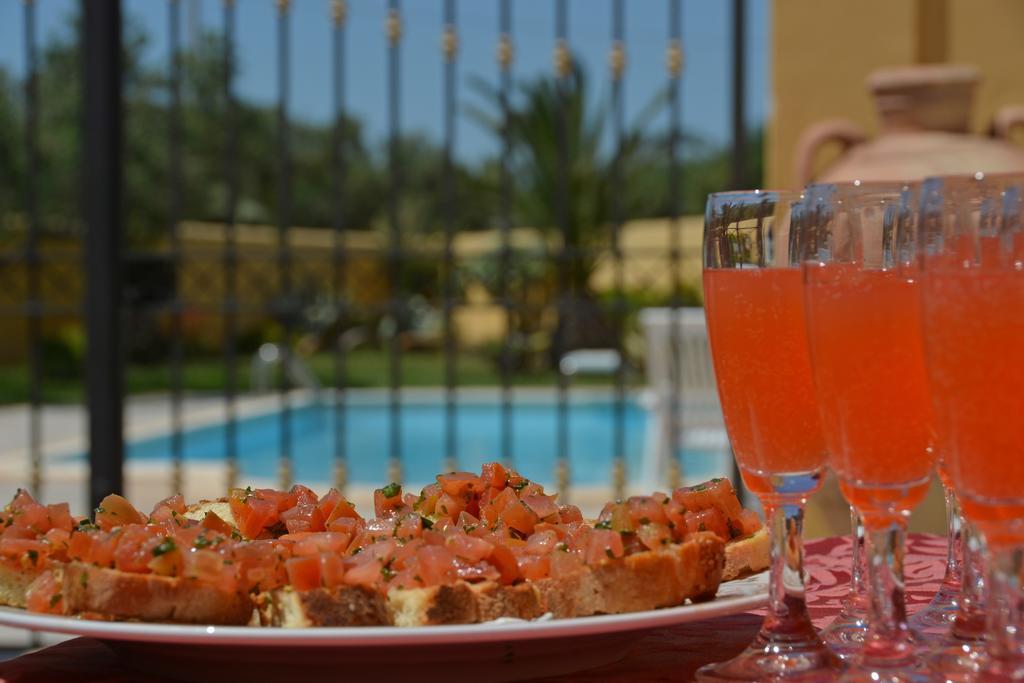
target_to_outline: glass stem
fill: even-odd
[[[867,547],[869,558],[868,570],[870,591],[869,606],[869,628],[862,654],[863,660],[877,666],[890,667],[906,666],[913,663],[913,648],[906,615],[903,568],[905,547],[906,521],[904,517],[895,515],[873,523],[868,519]]]
[[[803,565],[803,533],[804,500],[785,500],[763,501],[766,517],[771,525],[771,563],[768,614],[761,631],[761,638],[776,642],[783,640],[801,641],[817,637],[806,607]]]
[[[985,626],[985,597],[986,585],[983,546],[981,537],[975,528],[968,522],[964,521],[960,531],[960,542],[962,550],[962,574],[961,591],[957,614],[952,627],[953,637],[962,640],[978,640],[984,636]]]
[[[946,505],[947,525],[947,536],[948,540],[947,553],[946,572],[943,582],[949,584],[959,584],[962,579],[962,572],[961,559],[964,554],[962,519],[958,498],[951,488],[943,486]]]
[[[987,672],[1015,680],[1024,673],[1024,603],[1021,591],[1021,573],[1024,568],[1024,548],[1017,546],[1003,546],[993,548],[989,570],[989,590],[987,606],[987,649],[989,657]]]
[[[851,565],[851,597],[858,598],[867,595],[867,565],[865,549],[865,529],[862,519],[854,507],[850,505],[851,526],[853,533],[853,539]]]

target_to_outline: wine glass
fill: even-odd
[[[820,632],[826,643],[842,657],[850,657],[860,648],[867,630],[867,614],[868,594],[866,576],[867,572],[864,551],[864,525],[855,508],[850,506],[852,537],[851,570],[850,588],[843,600],[838,615]],[[849,182],[826,184],[811,184],[805,190],[805,196],[817,196],[821,193],[827,193],[837,201],[848,202],[861,195],[873,192],[905,193],[916,197],[916,184],[906,184],[895,182],[854,180]],[[951,528],[951,535],[946,574],[938,594],[925,611],[940,610],[949,602],[950,590],[954,596],[958,589],[959,563],[955,552]],[[803,230],[809,230],[808,223],[820,216],[814,212],[808,211],[803,214]]]
[[[814,379],[830,465],[836,474],[845,499],[856,508],[865,525],[870,597],[867,634],[842,679],[853,681],[924,681],[930,678],[917,654],[906,618],[903,579],[906,525],[911,511],[926,497],[934,463],[933,428],[921,339],[918,281],[913,261],[914,235],[893,229],[902,193],[897,191],[873,191],[846,198],[827,187],[809,195],[806,202],[813,217],[793,241],[793,250],[803,261],[807,329]]]
[[[1019,389],[1024,378],[1024,317],[1024,240],[1021,236],[1020,186],[999,178],[987,182],[980,173],[972,179],[931,179],[922,191],[919,225],[922,254],[922,304],[927,367],[936,417],[940,447],[967,521],[977,529],[986,544],[983,551],[988,569],[986,605],[987,620],[984,656],[974,661],[982,680],[1016,680],[1024,678],[1024,608],[1020,586],[1024,557],[1024,451],[1019,435],[1019,417],[1024,409],[1024,396]]]
[[[745,485],[761,500],[772,541],[768,615],[753,643],[733,660],[700,668],[696,678],[707,681],[745,681],[771,679],[833,680],[843,662],[822,642],[810,620],[805,601],[802,530],[806,499],[821,486],[825,463],[824,445],[816,407],[806,340],[800,268],[791,260],[788,248],[790,222],[802,196],[798,193],[769,191],[715,193],[709,197],[705,219],[703,276],[708,333],[723,417]]]

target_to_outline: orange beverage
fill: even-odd
[[[735,455],[748,487],[758,494],[772,491],[766,477],[779,474],[815,473],[825,465],[825,452],[816,403],[806,339],[801,273],[798,268],[746,269],[706,269],[703,274],[707,321],[717,385],[725,421]]]
[[[929,273],[926,294],[926,344],[932,388],[936,397],[947,467],[956,483],[965,515],[979,523],[1024,519],[1024,357],[1024,273],[1011,268],[966,268],[940,268]]]
[[[808,332],[825,438],[831,467],[838,474],[845,496],[863,514],[911,509],[924,498],[934,460],[931,407],[921,337],[918,282],[894,270],[865,269],[857,263],[810,264],[805,267]]]

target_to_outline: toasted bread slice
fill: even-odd
[[[160,576],[149,574],[139,574],[98,567],[78,562],[69,562],[63,570],[62,591],[66,613],[96,615],[115,620],[133,620],[201,624],[246,625],[253,616],[253,602],[248,594],[237,592],[226,592],[193,579]]]
[[[722,580],[728,581],[762,571],[770,565],[770,539],[766,525],[762,527],[750,536],[733,540],[727,543],[725,547],[725,563]]]
[[[411,589],[392,589],[377,601],[361,589],[316,590],[300,592],[287,588],[276,590],[258,598],[262,624],[286,627],[378,625],[412,626],[475,623],[506,617],[532,619],[549,612],[560,618],[639,611],[682,604],[686,600],[705,600],[713,597],[720,582],[725,559],[723,542],[712,533],[701,533],[683,543],[657,551],[642,552],[581,569],[573,574],[506,586],[489,581],[473,584],[466,583]]]
[[[0,605],[4,605],[23,608],[26,606],[26,592],[29,585],[38,577],[42,570],[29,568],[16,568],[4,563],[0,563]]]

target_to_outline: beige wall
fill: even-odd
[[[1024,101],[1024,2],[1016,0],[775,0],[773,7],[772,72],[773,91],[772,118],[766,129],[766,186],[781,187],[794,185],[793,150],[803,129],[825,118],[848,118],[874,135],[878,130],[873,105],[864,86],[865,77],[877,67],[931,61],[944,61],[973,64],[980,69],[983,81],[977,93],[972,130],[985,132],[997,107]],[[827,164],[836,150],[826,150],[819,160],[819,168]]]

